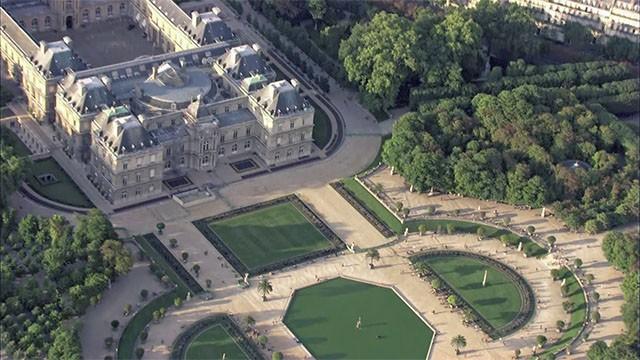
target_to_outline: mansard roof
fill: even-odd
[[[116,100],[104,82],[97,77],[94,76],[75,80],[75,75],[71,74],[64,79],[62,83],[63,88],[65,88],[64,97],[79,113],[83,114],[96,112],[105,107],[113,105]]]
[[[256,48],[246,45],[243,45],[232,48],[218,59],[218,61],[223,68],[236,79],[244,79],[256,75],[261,74],[263,75],[273,73],[273,71],[266,62],[259,54],[256,50]]]
[[[294,85],[286,80],[280,80],[282,81],[273,82],[258,91],[253,95],[261,106],[270,114],[273,116],[284,116],[299,111],[305,110],[311,108],[311,106],[298,92],[296,85],[297,85],[297,81],[293,80]]]
[[[72,51],[68,44],[70,39],[66,41],[59,41],[51,42],[47,43],[42,40],[38,49],[34,57],[33,61],[40,71],[44,72],[49,77],[53,76],[54,77],[64,75],[66,70],[69,69],[76,71],[87,69],[86,65],[78,55]]]
[[[156,143],[148,132],[136,117],[129,112],[124,106],[106,109],[95,118],[95,121],[99,127],[98,134],[100,140],[114,152],[120,154],[135,152],[155,145]]]

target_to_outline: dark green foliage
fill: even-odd
[[[27,215],[17,223],[8,212],[2,215],[3,235],[0,240],[3,248],[10,249],[0,264],[0,278],[2,282],[0,294],[0,318],[8,320],[7,316],[17,316],[9,322],[0,322],[0,332],[5,332],[8,347],[3,347],[6,352],[14,357],[41,358],[47,355],[51,359],[81,359],[80,346],[76,331],[65,327],[69,319],[82,315],[88,306],[99,302],[102,293],[116,276],[129,270],[131,260],[129,254],[116,239],[116,235],[111,224],[105,215],[96,210],[91,210],[86,216],[78,216],[75,229],[63,216],[55,215],[50,218],[43,218]]]
[[[572,228],[584,227],[588,232],[597,233],[632,220],[638,217],[639,188],[638,181],[638,140],[630,129],[597,104],[582,105],[570,90],[555,88],[543,88],[526,85],[494,95],[480,93],[474,97],[469,109],[457,107],[455,102],[442,101],[433,107],[420,106],[418,111],[404,115],[394,126],[392,138],[384,144],[383,161],[396,168],[410,184],[423,191],[432,187],[445,191],[453,191],[474,197],[536,207],[553,202],[556,213]],[[607,70],[607,63],[588,64],[572,67],[584,70],[580,76],[608,82],[603,88],[613,93],[636,86],[628,82],[610,82],[617,72],[627,74],[625,69],[612,64],[614,70]],[[536,67],[528,68],[524,63],[518,62],[507,68],[507,76],[532,75],[540,70]],[[589,165],[585,168],[569,168],[561,163],[569,160],[579,160]],[[588,97],[588,88],[581,87],[581,95]]]

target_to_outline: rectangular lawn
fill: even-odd
[[[318,251],[328,249],[334,246],[291,202],[285,202],[242,214],[211,222],[207,225],[233,253],[244,266],[250,271],[264,266],[298,257]]]

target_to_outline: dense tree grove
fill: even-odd
[[[418,82],[428,87],[443,87],[458,90],[464,83],[481,75],[490,56],[496,56],[504,59],[529,58],[537,56],[541,49],[541,42],[536,36],[537,29],[531,13],[525,8],[513,4],[502,5],[486,0],[481,0],[474,9],[451,9],[441,14],[425,9],[418,10],[413,20],[397,15],[379,11],[369,22],[357,24],[351,29],[351,35],[341,42],[339,54],[349,80],[359,85],[365,104],[372,109],[385,109],[395,105],[401,86]]]
[[[606,258],[613,266],[625,273],[622,289],[625,302],[622,307],[622,317],[626,328],[626,332],[614,340],[610,347],[604,341],[598,341],[591,346],[587,354],[588,360],[635,360],[640,359],[640,355],[638,339],[640,312],[640,280],[638,271],[640,255],[640,233],[623,233],[614,231],[607,234],[603,240],[602,248]]]
[[[30,164],[30,160],[15,153],[13,147],[9,145],[11,141],[8,136],[7,132],[11,130],[4,127],[0,127],[0,207],[5,207],[7,204],[8,198],[10,194],[17,190],[27,173]]]
[[[451,191],[478,198],[536,207],[555,202],[556,213],[572,228],[584,227],[591,232],[599,232],[637,218],[639,197],[638,168],[638,140],[630,129],[597,104],[583,105],[570,90],[526,85],[494,95],[481,93],[473,97],[467,107],[461,107],[453,100],[443,100],[433,107],[420,107],[418,111],[406,114],[395,124],[392,138],[384,144],[383,161],[394,167],[417,189],[423,191],[432,187],[444,191]],[[577,160],[584,166],[574,166]]]
[[[47,218],[28,215],[18,221],[13,210],[5,209],[2,213],[1,225],[3,231],[0,240],[0,255],[3,260],[0,264],[0,339],[3,351],[17,359],[45,357],[52,359],[81,359],[80,345],[74,328],[66,321],[84,313],[89,305],[97,304],[101,298],[101,294],[115,277],[128,272],[132,264],[131,256],[117,236],[107,217],[97,210],[92,210],[85,216],[78,217],[77,225],[73,227],[64,217],[57,215]]]

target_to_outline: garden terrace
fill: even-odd
[[[196,280],[191,275],[179,262],[160,240],[153,233],[149,233],[137,238],[138,243],[145,248],[147,253],[154,258],[154,262],[160,265],[166,274],[170,277],[173,282],[186,289],[192,292],[192,295],[202,293],[204,290]]]
[[[468,309],[474,313],[475,323],[486,333],[494,339],[501,338],[518,330],[530,320],[535,310],[535,296],[529,284],[517,273],[509,267],[490,258],[468,252],[456,251],[436,250],[411,257],[411,261],[414,265],[423,264],[430,270],[421,275],[425,276],[425,280],[441,279],[444,289],[436,289],[440,294],[447,295],[455,294],[461,300],[463,309]],[[481,286],[485,270],[488,272],[487,286]]]
[[[194,221],[193,224],[228,261],[238,273],[255,275],[273,271],[319,257],[335,253],[345,248],[344,243],[310,208],[295,195],[287,196],[237,209],[214,216]]]
[[[515,248],[522,241],[524,253],[528,256],[540,257],[546,255],[547,251],[529,238],[521,236],[509,230],[475,222],[449,219],[423,219],[415,218],[401,223],[399,219],[361,184],[354,179],[348,178],[332,185],[337,192],[341,195],[377,229],[386,237],[393,235],[393,233],[402,234],[407,227],[411,233],[418,232],[420,225],[424,225],[427,231],[442,233],[451,229],[455,233],[462,233],[477,234],[479,228],[484,228],[484,237],[508,240],[505,244]]]
[[[226,316],[213,316],[200,320],[191,326],[179,335],[172,345],[171,359],[189,360],[204,359],[219,359],[223,358],[223,353],[227,359],[237,359],[262,360],[263,358],[259,351],[252,342],[247,339],[235,323]]]
[[[331,186],[385,237],[390,237],[397,233],[401,233],[402,225],[388,210],[354,179],[349,178],[339,182],[331,183]]]
[[[42,196],[46,198],[59,203],[82,208],[93,208],[93,204],[61,166],[57,162],[54,158],[46,158],[40,160],[34,161],[25,180],[29,187]],[[50,183],[43,183],[37,178],[43,175],[52,175],[56,180]]]
[[[283,320],[284,324],[315,358],[320,359],[427,359],[434,336],[434,331],[393,289],[343,278],[336,278],[317,284],[295,290]],[[359,318],[360,326],[356,328]]]
[[[571,310],[570,322],[559,339],[548,347],[544,352],[538,355],[553,354],[557,354],[572,345],[578,338],[581,334],[588,316],[588,310],[584,291],[573,273],[565,267],[562,267],[559,281],[566,279],[565,285],[568,286],[568,295],[566,299],[574,304]]]

